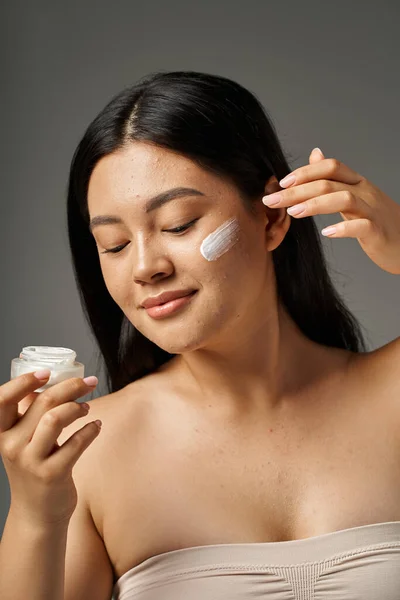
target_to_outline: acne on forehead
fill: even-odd
[[[171,168],[166,168],[174,166],[174,182],[178,181],[182,185],[182,177],[177,177],[176,169],[179,163],[178,172],[186,175],[184,185],[195,187],[198,181],[186,176],[198,167],[185,157],[176,157],[156,148],[142,146],[136,150],[130,149],[125,153],[105,156],[95,167],[89,182],[92,200],[97,206],[98,211],[108,211],[109,198],[115,198],[117,203],[122,201],[121,206],[132,203],[141,208],[140,214],[145,211],[144,206],[140,200],[154,194],[154,181],[152,181],[151,192],[148,188],[149,181],[142,177],[137,177],[137,169],[143,176],[143,172],[153,171],[157,174],[156,181],[161,190],[167,187],[166,180],[171,187]],[[200,248],[201,255],[208,261],[216,260],[236,244],[239,238],[239,225],[236,218],[230,218],[204,239]],[[236,190],[231,188],[231,184],[217,177],[215,182],[212,176],[210,181],[210,174],[201,172],[202,178],[202,187],[207,195],[208,187],[213,188],[209,199],[213,198],[213,202],[218,201],[227,195],[236,195]],[[88,209],[95,207],[90,202],[90,195],[88,192]],[[200,202],[202,198],[198,198],[195,202]]]
[[[232,184],[223,178],[204,169],[189,157],[159,146],[143,142],[133,142],[116,151],[101,158],[93,169],[89,183],[89,187],[95,188],[94,197],[118,198],[144,198],[154,196],[158,191],[178,186],[197,187],[201,184],[201,189],[207,194],[218,198],[227,193],[232,193]]]

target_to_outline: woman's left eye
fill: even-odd
[[[167,230],[162,230],[166,232],[176,233],[180,233],[185,231],[199,219],[194,219],[194,220],[190,222],[179,227]]]
[[[197,218],[192,221],[179,227],[167,230],[163,230],[163,231],[167,232],[176,233],[177,234],[182,233],[185,231],[195,223],[198,219],[199,218]],[[105,250],[101,253],[110,253],[117,254],[123,250],[127,244],[125,244],[111,249]]]

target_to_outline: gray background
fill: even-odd
[[[96,345],[84,320],[75,285],[67,240],[65,208],[67,176],[72,155],[85,128],[116,92],[153,70],[196,70],[230,77],[256,93],[272,118],[293,169],[307,163],[312,147],[319,146],[327,157],[335,157],[357,170],[398,202],[400,85],[399,80],[400,37],[398,32],[400,11],[398,2],[263,2],[247,1],[243,3],[221,2],[191,4],[187,1],[151,2],[21,2],[9,0],[4,6],[1,30],[2,88],[0,242],[1,246],[0,383],[9,380],[11,360],[28,344],[72,347],[86,367],[86,375],[97,374],[101,382],[94,395],[103,395],[104,376],[96,370]],[[400,335],[400,277],[384,272],[367,257],[355,239],[328,240],[321,235],[336,286],[364,328],[369,349],[380,347]],[[2,532],[9,507],[9,485],[1,462],[0,467],[0,527]],[[341,220],[339,213],[315,218],[320,229]]]

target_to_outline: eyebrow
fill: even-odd
[[[161,206],[174,199],[190,196],[205,196],[205,194],[199,190],[193,188],[177,187],[169,190],[165,191],[146,201],[144,210],[146,214],[161,207]],[[120,217],[113,215],[100,215],[92,218],[89,225],[89,230],[92,232],[94,228],[100,225],[113,224],[120,224],[124,222]]]

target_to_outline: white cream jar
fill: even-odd
[[[11,379],[15,378],[22,374],[32,372],[46,368],[50,369],[51,373],[50,377],[45,385],[35,390],[35,392],[41,392],[50,387],[66,379],[75,377],[84,378],[84,365],[76,360],[76,352],[69,348],[41,346],[29,346],[23,348],[18,358],[11,359]]]

